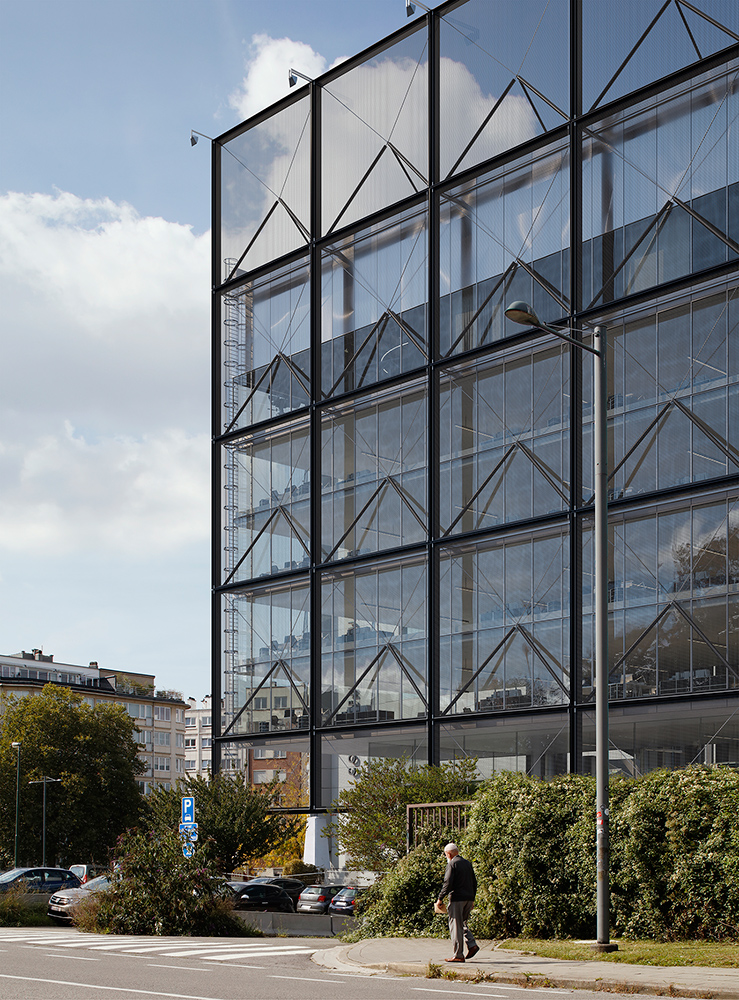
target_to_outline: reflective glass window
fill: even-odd
[[[403,758],[422,767],[428,760],[428,743],[426,731],[423,727],[400,726],[388,731],[376,731],[371,728],[353,733],[326,734],[321,739],[321,791],[320,806],[329,807],[341,792],[349,788],[359,768],[372,760],[384,758]]]
[[[441,137],[440,156],[442,177],[447,177],[566,122],[569,110],[569,78],[565,70],[569,54],[569,5],[567,0],[497,0],[492,9],[489,0],[470,0],[440,16],[440,107]]]
[[[400,564],[382,563],[324,575],[322,579],[321,668],[321,715],[323,725],[343,725],[424,717],[427,712],[427,561],[410,559]]]
[[[666,3],[662,0],[620,0],[617,7],[599,0],[583,0],[583,102],[586,109],[600,106],[734,44],[739,40],[739,9],[734,0],[695,0]]]
[[[310,597],[307,583],[300,584],[224,594],[222,599],[226,645],[224,649],[222,732],[227,735],[241,735],[308,728],[310,668]]]
[[[736,64],[732,64],[732,72],[727,76],[724,68],[668,94],[660,94],[628,112],[584,129],[583,162],[583,307],[613,300],[738,257],[739,248],[739,216],[734,207],[739,185],[739,89],[736,85]]]
[[[611,707],[609,719],[609,770],[612,775],[620,774],[636,778],[658,768],[681,768],[693,765],[730,766],[739,767],[739,715],[736,711],[736,705],[725,700],[688,700],[683,703],[662,704],[656,713],[653,706]],[[595,716],[589,711],[582,714],[582,765],[585,773],[595,774]]]
[[[739,454],[735,430],[739,425],[739,351],[733,346],[739,342],[739,289],[734,282],[637,309],[616,318],[608,318],[608,379],[609,499],[633,498],[657,490],[739,473]],[[592,364],[587,362],[583,369],[584,449],[586,460],[583,478],[584,501],[592,501],[593,485],[592,425]]]
[[[569,156],[567,147],[559,144],[440,194],[440,350],[444,356],[475,348],[519,332],[521,327],[504,317],[506,305],[518,299],[531,303],[542,321],[555,321],[569,311]]]
[[[226,432],[287,413],[308,405],[310,398],[310,284],[308,266],[303,264],[280,270],[260,279],[244,284],[224,295],[221,302],[223,329],[223,428]]]
[[[426,212],[410,211],[400,219],[375,225],[369,230],[328,247],[323,254],[321,294],[322,298],[321,329],[321,388],[324,398],[365,386],[416,368],[427,361],[427,285],[428,257]]]
[[[426,392],[421,386],[412,386],[332,409],[324,418],[322,428],[322,473],[321,488],[322,554],[327,561],[368,553],[425,540],[427,515],[426,472],[427,407]]]
[[[443,376],[440,385],[440,519],[443,535],[492,527],[502,523],[567,509],[569,494],[569,347],[558,345],[549,349],[513,352],[504,359],[451,369]]]
[[[266,433],[237,439],[226,446],[224,451],[226,459],[224,492],[225,508],[224,583],[230,583],[308,567],[310,550],[310,513],[309,430],[307,423],[300,422]]]
[[[621,517],[611,512],[609,519],[609,698],[614,699],[739,689],[739,521],[739,497],[731,497],[664,506],[657,511],[639,512]],[[583,549],[584,564],[583,599],[584,613],[582,698],[593,699],[593,570],[592,533],[586,530]]]
[[[448,715],[561,705],[569,700],[569,626],[570,606],[568,534],[561,529],[445,548],[440,560],[440,712]]]
[[[328,234],[423,189],[427,183],[428,161],[428,82],[427,77],[428,43],[426,30],[417,30],[358,65],[347,70],[321,86],[322,172],[322,198],[323,232]]]
[[[457,720],[439,726],[440,759],[442,763],[467,758],[476,758],[479,778],[483,780],[503,771],[513,771],[544,778],[567,773],[569,761],[569,720],[563,712],[545,715],[518,715],[514,718],[475,719]]]
[[[233,774],[240,772],[252,785],[276,783],[276,805],[285,808],[306,808],[309,803],[310,755],[308,738],[291,737],[287,739],[275,736],[262,739],[244,739],[237,742],[226,742],[221,744],[221,767]]]
[[[220,155],[221,242],[222,276],[225,280],[260,266],[308,243],[310,219],[310,104],[308,96],[303,96],[222,145]]]

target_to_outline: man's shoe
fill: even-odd
[[[469,950],[466,959],[469,960],[471,959],[479,952],[480,948],[477,944]]]
[[[454,957],[445,959],[446,963],[464,963],[466,958],[462,957]]]

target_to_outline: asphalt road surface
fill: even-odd
[[[4,929],[0,929],[0,997],[7,1000],[229,1000],[357,1000],[432,1000],[432,995],[487,1000],[554,1000],[566,995],[581,1000],[602,1000],[603,994],[583,990],[541,989],[376,974],[332,972],[311,962],[311,954],[336,944],[329,939],[285,938],[167,938],[81,934],[73,929]]]

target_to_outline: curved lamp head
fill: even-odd
[[[537,327],[541,327],[541,322],[532,307],[526,301],[515,301],[508,306],[505,310],[506,317],[514,322],[524,325]]]
[[[297,82],[297,77],[294,73],[290,68],[288,76],[288,82],[290,87],[296,86]]]

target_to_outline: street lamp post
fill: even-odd
[[[610,943],[609,918],[609,759],[608,732],[609,717],[608,694],[608,541],[607,482],[607,360],[606,327],[597,325],[593,331],[593,346],[583,343],[557,328],[541,322],[534,311],[527,303],[518,301],[511,304],[504,312],[514,322],[538,328],[594,355],[595,359],[594,396],[594,451],[595,473],[594,492],[595,660],[596,740],[596,867],[597,889],[597,938],[594,948],[601,952],[617,950],[617,945]]]
[[[11,743],[12,748],[16,750],[17,754],[16,792],[15,830],[14,855],[14,868],[18,868],[19,820],[20,788],[20,756],[21,742],[17,741]]]
[[[42,867],[46,867],[46,789],[47,783],[52,783],[61,782],[61,779],[56,779],[45,776],[41,779],[32,781],[28,784],[43,784],[43,796],[42,819]]]

